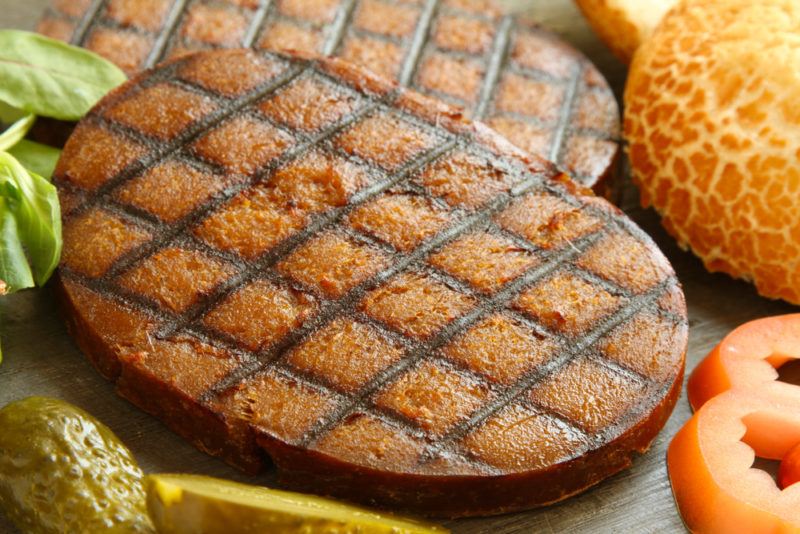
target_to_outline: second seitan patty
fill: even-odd
[[[579,492],[622,469],[649,446],[669,415],[680,391],[687,337],[685,300],[669,263],[646,235],[614,207],[577,186],[544,160],[524,155],[485,126],[467,121],[448,107],[340,60],[242,50],[204,52],[160,65],[111,93],[76,127],[54,175],[64,209],[64,255],[58,278],[70,328],[80,347],[123,396],[160,419],[199,448],[249,472],[260,471],[270,457],[286,485],[376,504],[446,516],[494,514],[552,503]]]
[[[103,3],[86,0],[54,0],[37,27],[41,33],[88,48],[112,60],[132,75],[163,60],[198,50],[223,47],[253,47],[267,49],[291,49],[311,53],[332,54],[364,66],[428,95],[464,109],[468,117],[485,122],[525,151],[553,161],[583,185],[603,194],[612,186],[618,158],[620,131],[619,110],[613,93],[596,67],[568,43],[517,15],[505,15],[503,0],[111,0]]]

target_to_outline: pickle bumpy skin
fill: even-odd
[[[31,397],[9,404],[0,411],[0,507],[23,532],[36,534],[109,532],[114,533],[152,533],[153,529],[147,515],[142,481],[143,475],[130,452],[110,429],[82,410],[60,400],[38,397]]]

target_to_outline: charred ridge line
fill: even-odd
[[[492,220],[487,223],[487,229],[492,233],[498,236],[506,238],[516,246],[526,251],[539,256],[547,254],[547,250],[537,246],[525,238],[513,232],[502,227],[496,221]]]
[[[282,360],[277,362],[270,368],[276,371],[288,371],[298,381],[315,387],[319,390],[324,391],[351,403],[354,411],[364,411],[378,417],[412,437],[422,438],[426,436],[425,431],[418,428],[414,422],[388,409],[382,408],[355,393],[344,393],[340,391],[327,381],[316,377],[304,371],[295,369],[286,362]],[[484,376],[462,364],[445,358],[433,353],[429,359],[455,372],[481,384],[491,391],[496,391],[497,387]],[[373,326],[386,338],[400,342],[403,346],[412,348],[419,342],[391,329],[382,323],[358,311],[354,316],[354,320]],[[496,469],[479,461],[468,462],[484,467]],[[253,372],[268,371],[268,366],[257,369]],[[419,358],[404,368],[405,369],[419,362]],[[492,308],[488,308],[486,313],[492,313]]]
[[[364,281],[338,300],[332,302],[310,320],[305,323],[298,329],[303,335],[301,339],[333,320],[344,310],[353,307],[366,293],[371,287],[376,286],[421,259],[432,250],[449,240],[457,238],[461,232],[475,224],[480,224],[487,215],[482,212],[468,217],[460,219],[409,254],[397,254],[401,259],[383,271]],[[204,394],[203,398],[209,397],[219,393],[241,381],[249,375],[240,373],[237,369],[212,387]],[[266,359],[270,363],[276,360],[277,355],[270,354]],[[449,146],[443,145],[438,152],[446,152]],[[493,204],[498,203],[497,198]],[[451,141],[448,145],[456,141]]]
[[[514,195],[520,195],[526,193],[528,188],[533,187],[541,178],[534,172],[517,171],[515,172],[509,172],[512,177],[521,175],[527,178],[523,183],[525,187],[520,187],[520,184],[516,184],[512,189],[512,194],[503,193],[500,197],[510,197],[508,198],[494,199],[494,201],[500,200],[505,202],[510,203]],[[275,357],[266,364],[264,364],[262,359],[258,358],[252,359],[248,365],[252,369],[251,373],[260,370],[264,370],[267,368],[281,356],[281,350],[276,350],[271,354]],[[580,204],[576,199],[572,198],[570,194],[562,188],[557,186],[545,183],[543,188],[548,189],[552,188],[560,190],[560,195],[556,196],[564,196],[571,199],[571,205]],[[459,327],[466,329],[468,326],[467,321],[462,318],[458,318],[449,325],[445,327],[445,329],[450,328],[453,323],[457,324],[451,328],[454,330]],[[484,302],[477,306],[487,314],[495,310],[488,304]],[[454,233],[453,235],[445,236],[445,240],[437,246],[441,246],[450,239],[455,239],[462,233],[467,231],[467,228],[464,228],[461,233]],[[436,128],[434,133],[436,137],[440,138],[444,137],[445,130],[441,128]],[[382,274],[387,277],[393,276],[393,274],[384,272],[385,273],[377,273],[374,283],[380,283],[381,279],[379,278]],[[566,253],[575,254],[581,254],[586,251],[582,251],[575,249],[565,249]],[[470,136],[464,136],[464,137],[452,139],[450,142],[452,143],[451,148],[457,144],[459,140],[464,140]],[[420,259],[431,250],[433,250],[433,247],[427,251],[423,250],[422,251],[416,250],[414,253],[420,252]],[[356,206],[346,206],[343,212],[344,214]],[[411,165],[417,163],[420,167],[426,163],[424,162],[419,163],[419,160],[415,161],[411,161]],[[280,369],[280,361],[271,367],[275,369]],[[400,270],[406,267],[395,265],[394,269]],[[294,345],[296,341],[288,340],[287,345]],[[448,334],[445,340],[445,342],[451,338],[453,334]],[[419,259],[415,260],[411,259],[408,263],[409,266],[414,261],[420,261]],[[368,280],[361,289],[368,288]],[[397,178],[398,182],[403,180],[403,176]],[[610,218],[608,214],[604,214],[604,219]],[[556,264],[552,269],[557,269],[560,264]],[[499,210],[503,206],[497,205],[496,209]],[[363,197],[364,202],[371,197]],[[427,151],[421,155],[423,157],[429,152]],[[488,218],[492,214],[483,214]],[[412,365],[416,362],[410,362],[406,365]],[[598,235],[602,235],[605,231],[601,231]],[[528,283],[533,283],[534,281],[528,280]],[[491,152],[488,150],[484,147],[484,151]],[[475,222],[476,226],[481,223]],[[363,396],[358,398],[363,400]],[[374,193],[377,194],[381,192],[379,191]],[[407,426],[408,422],[403,424]],[[427,127],[431,129],[429,124]],[[511,281],[508,285],[512,285]],[[417,362],[422,358],[418,358]],[[542,276],[546,275],[546,273],[541,275]],[[313,231],[316,233],[317,229]],[[493,205],[494,202],[490,201]],[[213,338],[215,336],[209,336]]]
[[[507,111],[495,111],[492,117],[512,119],[543,129],[548,129],[552,130],[557,124],[558,120],[547,120],[537,116],[529,115],[516,111]]]
[[[590,440],[590,447],[595,447],[602,446],[615,438],[642,414],[650,410],[658,401],[663,400],[664,397],[674,385],[674,381],[668,380],[665,382],[650,381],[646,389],[650,392],[649,402],[635,403],[626,411],[620,415],[617,421],[603,429],[603,431],[589,436]],[[588,434],[585,430],[583,434]]]
[[[254,262],[250,263],[245,271],[223,282],[211,296],[203,301],[187,316],[182,324],[171,325],[170,329],[176,330],[195,321],[199,317],[207,313],[211,306],[223,299],[235,289],[245,283],[257,273],[273,266],[286,257],[294,250],[322,231],[337,223],[344,216],[357,207],[403,180],[410,174],[452,148],[457,140],[450,140],[422,155],[423,157],[411,162],[402,168],[395,174],[387,177],[353,195],[347,205],[323,213],[314,218],[305,228],[290,236],[267,252]],[[321,139],[313,139],[296,150],[292,157],[299,157],[318,144],[320,140],[330,137],[356,120],[377,108],[379,104],[374,103],[361,108],[359,113],[351,113],[342,124],[337,124],[338,128],[331,128],[318,136]]]
[[[468,281],[460,279],[441,268],[427,262],[423,258],[411,263],[410,266],[416,266],[420,271],[448,287],[476,300],[481,301],[487,298],[490,294],[472,286]],[[403,254],[403,252],[396,249],[378,238],[362,232],[353,228],[342,228],[343,233],[354,240],[377,248],[393,255]],[[549,335],[555,338],[561,338],[560,334],[554,333],[542,325],[512,309],[506,309],[502,312],[510,315],[519,322],[541,334]],[[371,324],[380,325],[378,329],[394,332],[387,326],[365,315]],[[471,231],[477,230],[488,223],[484,221],[474,226]],[[416,341],[400,333],[395,333],[400,336],[411,341]],[[438,248],[442,248],[449,243],[445,243]],[[538,258],[542,258],[541,253]]]
[[[169,42],[176,30],[178,23],[184,14],[189,0],[175,0],[175,2],[167,15],[166,19],[145,61],[145,66],[148,68],[159,62]]]
[[[471,286],[469,282],[456,277],[445,270],[439,267],[427,262],[423,257],[408,266],[418,265],[418,269],[428,275],[452,289],[472,298],[480,299],[486,294],[479,289]],[[403,253],[390,245],[377,238],[353,228],[347,227],[341,229],[342,233],[351,239],[359,243],[373,247],[395,256]],[[484,221],[472,227],[471,231],[475,231],[480,229],[488,223]],[[437,249],[430,250],[429,254],[436,252],[451,242],[442,243]]]
[[[273,5],[273,0],[262,0],[261,4],[253,14],[245,34],[242,40],[242,46],[246,48],[251,48],[264,27],[264,23]]]
[[[513,17],[510,15],[505,15],[498,27],[496,35],[490,52],[489,59],[482,86],[480,90],[478,102],[473,112],[473,118],[476,120],[482,120],[486,114],[495,92],[502,68],[506,61],[510,43],[510,34],[513,28]]]
[[[544,83],[548,85],[564,87],[568,85],[571,80],[571,76],[562,77],[539,68],[519,65],[518,63],[508,63],[508,72],[512,73],[529,80]]]
[[[129,133],[135,136],[128,139],[141,144],[150,151],[140,159],[133,162],[109,179],[95,191],[87,193],[86,198],[81,206],[72,211],[71,216],[83,212],[94,205],[118,186],[173,154],[179,152],[189,143],[212,128],[258,100],[289,83],[303,72],[305,68],[292,66],[262,86],[240,98],[231,102],[229,106],[222,106],[191,125],[172,140],[158,144],[148,137],[124,125],[119,124],[97,115],[91,115],[86,119],[110,129],[116,129],[120,133]]]
[[[89,27],[89,30],[94,31],[98,29],[106,29],[134,34],[140,36],[152,38],[157,37],[157,34],[150,30],[136,26],[127,26],[107,16],[98,16]],[[68,17],[67,20],[75,20]]]
[[[406,348],[414,346],[418,341],[402,333],[392,329],[384,323],[370,316],[366,313],[356,308],[352,310],[351,318],[356,322],[365,324],[372,327],[382,336],[394,343],[401,345]]]
[[[614,296],[616,296],[624,300],[628,300],[635,298],[635,294],[628,290],[601,277],[583,268],[576,265],[573,265],[570,271],[573,274],[597,288],[603,289]]]
[[[389,409],[380,407],[373,404],[362,404],[357,411],[362,411],[372,417],[384,423],[388,426],[413,439],[420,441],[425,440],[425,432],[415,428],[413,421],[393,412]],[[323,382],[305,372],[284,366],[278,366],[271,369],[277,374],[290,380],[298,382],[325,393],[333,392],[335,397],[342,399],[349,399],[350,395],[340,393]],[[458,450],[449,450],[447,455],[460,458],[465,464],[482,469],[489,474],[502,474],[502,470],[477,458],[472,458]],[[454,363],[447,360],[437,360],[447,365]]]
[[[658,306],[655,311],[663,317],[671,321],[676,325],[682,325],[688,327],[689,323],[686,319],[681,317],[677,315],[673,312],[666,310]]]
[[[241,192],[259,182],[287,163],[305,154],[319,142],[318,138],[333,135],[379,105],[374,103],[370,103],[349,115],[318,135],[293,146],[278,157],[270,161],[262,168],[251,174],[249,178],[233,186],[222,195],[215,198],[191,213],[181,221],[176,224],[164,224],[161,228],[162,232],[159,237],[133,250],[115,263],[108,271],[110,276],[114,276],[125,270],[138,261],[161,249],[168,243],[185,232],[190,227],[199,222],[212,213],[223,204]]]
[[[662,316],[672,321],[676,325],[684,325],[688,327],[690,323],[687,317],[682,317],[672,311],[667,309],[660,305],[657,305],[655,309]],[[676,277],[672,279],[672,283],[668,284],[665,289],[665,293],[676,288],[680,290],[682,286]]]
[[[368,38],[380,41],[384,43],[399,45],[402,45],[405,38],[404,36],[396,35],[389,35],[378,33],[372,30],[351,26],[349,29],[351,35]]]
[[[329,25],[330,34],[322,45],[320,53],[327,56],[334,54],[340,45],[343,38],[349,27],[349,22],[352,16],[356,0],[343,0],[337,11],[334,21]]]
[[[566,131],[570,124],[579,92],[578,86],[582,75],[584,71],[584,66],[583,62],[578,62],[567,86],[563,104],[559,112],[559,116],[557,124],[553,131],[553,137],[548,157],[548,159],[560,167],[562,166],[561,157],[563,150]]]
[[[522,289],[533,283],[575,256],[579,255],[583,251],[567,248],[554,254],[542,263],[531,268],[525,273],[507,284],[492,296],[483,298],[473,309],[460,317],[455,319],[441,329],[427,342],[420,343],[396,363],[377,375],[372,382],[359,392],[355,400],[331,414],[309,430],[301,440],[301,445],[307,446],[317,440],[331,429],[341,420],[354,412],[361,403],[365,402],[367,398],[418,361],[447,343],[456,335],[462,332],[489,314],[497,307],[517,296]],[[493,202],[476,216],[462,223],[450,232],[455,233],[454,239],[487,219],[510,202],[513,197],[509,195]],[[595,233],[583,239],[588,242],[598,237]],[[438,239],[433,242],[439,247]],[[417,255],[416,251],[407,256]],[[430,251],[436,247],[430,246]]]
[[[464,116],[469,117],[468,108],[470,107],[470,103],[458,97],[439,90],[415,85],[411,85],[410,87],[421,94],[430,98],[433,98],[449,106],[457,109],[460,108],[464,110]]]
[[[131,292],[113,283],[101,278],[92,278],[62,266],[59,270],[59,276],[73,281],[92,291],[99,293],[102,297],[113,301],[121,305],[132,309],[160,322],[172,320],[177,316],[177,312],[165,308],[150,299],[135,292]],[[245,349],[239,344],[232,342],[224,336],[210,335],[204,332],[197,332],[187,329],[186,334],[193,337],[206,344],[227,350],[244,361],[254,360],[253,352]]]
[[[237,350],[233,353],[240,354],[244,354],[243,360],[247,361],[240,369],[249,371],[248,375],[261,371],[266,371],[266,366],[263,365],[259,359],[253,358],[251,353],[247,351]],[[407,432],[413,431],[414,435],[419,434],[420,430],[409,426],[408,422],[404,419],[400,417],[395,417],[395,423],[393,426],[401,425],[399,427]],[[360,400],[353,409],[361,409],[374,415],[379,415],[374,406]],[[342,397],[342,393],[332,389],[323,383],[318,383],[312,380],[310,385],[328,390],[335,395]],[[583,252],[572,249],[564,249],[573,254],[579,254]],[[453,452],[443,447],[436,447],[440,451],[446,451],[449,455]],[[277,371],[286,366],[278,364],[272,367]],[[675,284],[674,280],[668,280],[665,284],[670,287]],[[383,418],[389,417],[392,414],[383,414]],[[310,381],[308,379],[300,380],[305,383]],[[440,358],[436,358],[437,361],[446,362]],[[397,333],[394,337],[402,336]],[[477,376],[473,373],[470,373],[471,376]],[[554,268],[559,268],[557,263]],[[594,236],[602,235],[602,232]],[[475,463],[474,459],[470,460]]]
[[[511,170],[510,174],[514,175],[518,175],[521,174],[520,170],[516,168],[512,169],[514,170]],[[431,125],[427,124],[425,121],[421,121],[425,128],[430,128]],[[440,133],[442,130],[439,128],[435,131]],[[481,151],[484,152],[491,152],[489,151]]]
[[[570,362],[581,355],[598,340],[613,329],[626,322],[638,312],[656,300],[663,292],[669,281],[660,284],[646,293],[638,296],[592,330],[580,337],[542,368],[538,368],[532,373],[521,378],[518,382],[507,389],[503,394],[476,410],[473,415],[454,427],[437,445],[443,446],[448,442],[453,442],[462,438],[470,431],[484,422],[490,417],[507,406],[522,394],[538,383],[551,376]]]
[[[604,357],[597,351],[590,351],[585,354],[586,358],[610,371],[615,374],[626,378],[641,385],[641,386],[646,387],[653,382],[651,379],[639,372],[615,361],[610,360]]]
[[[419,346],[419,341],[405,334],[392,329],[386,324],[369,316],[365,312],[355,309],[347,316],[354,321],[372,327],[383,337],[389,341],[402,346],[408,352]],[[490,391],[495,391],[498,386],[487,377],[479,372],[472,369],[465,364],[445,357],[435,352],[428,356],[424,361],[434,362],[441,367],[445,367],[480,384]],[[342,392],[333,386],[325,379],[321,379],[301,370],[297,370],[301,375],[308,376],[307,380],[316,384],[321,388],[356,404],[367,411],[378,410],[382,409],[375,404],[358,397],[359,392],[348,393]],[[425,436],[425,432],[407,419],[400,415],[395,415],[396,420],[405,422],[409,435],[414,434]],[[275,362],[273,368],[278,369],[294,369],[284,357]]]
[[[528,325],[535,324],[537,330],[548,334],[557,339],[563,341],[561,335],[550,331],[536,322],[530,323],[531,320],[526,315],[510,310],[505,311],[509,313],[517,320],[524,324]],[[440,280],[454,288],[463,292],[463,287],[466,287],[468,284],[463,283],[459,280],[455,279],[448,274],[445,273],[447,280]],[[194,328],[190,328],[197,335],[205,339],[212,338],[214,337],[203,333],[202,329],[198,330]],[[623,292],[624,290],[617,288],[608,282],[605,282],[605,286],[607,286],[614,290],[613,292],[618,294]],[[518,185],[513,188],[515,192],[511,194],[523,194],[527,192]],[[521,183],[526,187],[529,187],[535,183],[535,179],[533,178]],[[339,230],[352,237],[355,237],[354,232],[348,232],[346,228],[339,227]],[[390,245],[382,247],[390,253],[396,253]],[[434,268],[424,265],[426,271],[437,271]],[[474,295],[475,291],[470,288],[470,291],[467,291],[468,294]],[[315,291],[309,291],[308,288],[302,288],[300,289],[315,294]],[[600,213],[601,218],[606,218],[608,215],[604,213]],[[376,239],[374,238],[368,237],[367,242]],[[572,203],[578,204],[574,200],[567,197],[568,200],[572,200]],[[408,339],[403,334],[396,334],[399,336]],[[270,356],[269,360],[271,361],[274,357]],[[293,286],[298,284],[291,283],[293,284],[287,284]],[[373,321],[370,321],[371,324],[377,322]],[[264,360],[263,354],[260,359]],[[324,296],[321,300],[326,300]],[[550,189],[550,187],[546,187],[546,189]],[[560,193],[564,193],[555,189]],[[382,328],[380,329],[384,330],[387,328]],[[232,343],[236,346],[235,342]]]
[[[98,18],[101,12],[104,8],[108,0],[93,0],[93,2],[80,19],[69,43],[75,46],[83,46],[87,35],[90,29]]]
[[[59,276],[73,281],[91,290],[101,294],[105,298],[109,298],[123,305],[148,315],[157,320],[166,320],[176,314],[172,311],[158,306],[148,299],[136,293],[132,293],[101,277],[93,278],[73,270],[63,264],[58,269]]]
[[[485,59],[485,55],[478,55],[472,52],[455,49],[444,49],[436,47],[435,49],[437,53],[449,58],[457,60],[463,60],[475,62],[480,61]],[[474,19],[474,17],[468,17]],[[490,24],[494,24],[491,21]]]
[[[653,381],[635,371],[611,361],[593,352],[584,352],[602,336],[625,322],[639,310],[630,310],[628,316],[621,318],[614,316],[604,321],[599,330],[603,330],[592,338],[592,331],[586,335],[591,340],[581,349],[576,349],[574,354],[570,356],[571,350],[562,351],[561,355],[552,359],[543,366],[538,367],[529,377],[539,377],[529,385],[523,388],[523,392],[539,381],[553,374],[576,357],[582,354],[618,375],[626,377],[646,387]],[[423,431],[404,418],[376,406],[365,398],[358,397],[354,403],[353,412],[361,411],[373,414],[379,413],[384,414],[383,418],[396,422],[395,426],[412,436]],[[464,436],[482,421],[464,430],[462,435],[456,438],[429,444],[421,459],[421,465],[433,460],[444,452],[449,454],[454,452],[460,456],[469,459],[469,463],[484,464],[460,453],[454,445],[454,441]],[[468,375],[495,392],[499,391],[479,373],[433,354],[431,360],[448,365],[456,372]],[[574,422],[556,413],[537,405],[537,410],[543,414],[559,420],[571,428],[587,436],[586,431]],[[649,301],[645,295],[639,309],[647,306],[658,297],[663,289],[669,287],[672,281],[668,280],[654,290],[655,295]],[[494,411],[500,411],[516,399],[516,395]],[[455,427],[451,432],[455,432],[461,426],[470,423],[468,419]],[[588,236],[587,241],[597,240],[598,235]],[[560,342],[562,347],[568,347],[562,338]],[[535,283],[534,279],[523,286]],[[417,364],[418,360],[411,363],[409,367]],[[480,411],[485,406],[475,411]]]
[[[102,210],[117,216],[127,223],[152,233],[156,233],[161,229],[163,224],[157,217],[146,211],[135,206],[130,206],[113,197],[106,200],[102,208]]]
[[[390,266],[359,284],[338,300],[330,301],[313,317],[286,336],[292,338],[289,344],[280,341],[266,354],[261,357],[267,366],[281,356],[286,349],[298,343],[313,332],[327,324],[340,315],[343,310],[351,307],[366,294],[368,290],[386,280],[409,265],[412,261],[405,262],[401,259]],[[337,222],[359,204],[350,204],[337,210],[333,210],[327,217],[308,227],[290,243],[285,246],[286,250],[274,250],[258,263],[252,265],[244,272],[230,281],[219,295],[212,295],[211,300],[215,302],[225,298],[228,294],[259,273],[285,258],[287,253],[317,234],[322,229]],[[427,156],[425,161],[412,161],[414,165],[379,183],[379,187],[370,196],[365,195],[360,202],[365,202],[403,179],[410,173],[451,149],[456,141],[450,140],[433,149]],[[239,373],[237,369],[206,391],[201,398],[207,399],[229,388],[249,375]],[[194,309],[194,315],[185,320],[186,325],[192,324],[207,311]],[[184,328],[184,323],[172,327],[170,332]],[[420,251],[420,257],[424,255],[425,251]]]
[[[472,143],[475,135],[471,132],[455,132],[409,110],[403,109],[391,109],[388,114],[396,116],[423,130],[437,138],[445,136],[457,136],[462,147],[467,154],[483,159],[485,163],[503,171],[512,179],[512,195],[516,195],[515,190],[520,188],[527,189],[530,183],[541,181],[541,176],[554,176],[560,172],[551,162],[545,164],[553,167],[535,170],[525,163],[515,158],[505,155],[498,157],[498,152],[493,148],[480,143]],[[375,163],[334,147],[328,149],[357,164],[373,169],[381,174],[387,171]],[[350,84],[347,80],[339,80],[330,74],[323,71],[316,71],[315,75],[353,91],[366,98],[370,98],[370,93]],[[426,189],[422,188],[425,196],[445,207],[454,208],[448,205],[444,200],[429,193]],[[393,93],[393,99],[402,94],[403,89],[396,89]],[[419,186],[406,183],[407,187],[415,188],[420,191]],[[563,191],[558,194],[563,196]]]
[[[413,79],[416,73],[423,50],[428,40],[428,36],[432,22],[435,17],[438,8],[439,0],[427,0],[422,10],[407,53],[402,65],[398,78],[398,83],[404,86],[408,86],[412,84]]]
[[[457,278],[449,273],[440,268],[426,262],[424,257],[410,263],[407,267],[414,267],[423,274],[464,295],[475,299],[479,299],[484,295],[478,289],[474,288],[467,282]],[[377,239],[353,229],[345,228],[341,230],[347,237],[359,243],[364,244],[383,251],[395,256],[404,254],[397,250]],[[479,223],[474,229],[481,226]]]
[[[455,276],[443,269],[428,262],[420,258],[418,269],[421,273],[426,275],[445,286],[477,301],[482,301],[487,297],[486,293],[476,287],[472,287],[470,283]],[[484,223],[480,223],[475,226],[470,231],[480,227]],[[460,239],[457,236],[454,240]],[[431,251],[432,254],[437,251]]]
[[[558,188],[554,188],[541,183],[541,178],[539,178],[535,175],[528,174],[528,179],[523,181],[512,187],[510,195],[513,197],[527,193],[529,189],[537,185],[543,185],[548,190],[552,188],[559,193],[555,196],[565,196],[565,199],[569,200],[570,204],[586,209],[586,207],[577,202],[575,199],[565,195],[565,193]],[[231,383],[227,385],[222,385],[225,389],[247,377],[247,374],[261,370],[271,363],[277,361],[278,358],[273,354],[269,354],[267,360],[268,361],[267,365],[259,365],[256,361],[250,365],[246,366],[246,368],[242,368],[242,373],[235,372],[238,378],[234,380],[231,380]],[[510,310],[505,310],[513,315],[515,319],[519,320],[524,324],[528,324],[532,320],[525,316]],[[313,332],[322,325],[336,317],[332,317],[327,319],[323,322],[318,323],[315,319],[314,323],[308,326],[308,332]],[[426,247],[424,251],[421,252],[420,258],[429,252],[429,251],[441,246],[441,244],[428,245],[430,248]],[[576,254],[583,253],[571,244],[570,245],[571,249],[570,252]],[[537,323],[533,322],[539,327],[537,331],[549,333],[547,329]],[[561,335],[550,333],[555,338],[561,340]],[[609,214],[601,213],[601,218],[607,219]],[[601,235],[604,233],[605,229],[601,229],[596,235]],[[420,261],[419,259],[415,260],[409,261],[408,265]],[[484,221],[476,222],[476,226],[479,226],[481,222],[486,222]],[[213,395],[213,391],[210,390],[206,393]],[[366,287],[367,282],[362,283],[362,287]],[[506,205],[514,199],[508,199]],[[455,239],[458,237],[456,236],[448,238],[451,239]],[[487,314],[493,310],[487,309]],[[370,323],[374,323],[375,321],[371,319]],[[404,339],[409,339],[400,334]],[[318,314],[317,318],[318,320],[321,314]],[[487,221],[490,215],[487,215]],[[384,326],[382,330],[387,329]],[[502,208],[498,208],[499,212]],[[353,207],[349,208],[353,210]],[[534,283],[529,281],[528,283]],[[354,288],[353,292],[356,292]],[[251,371],[247,371],[248,368]],[[211,389],[217,389],[216,387]]]
[[[185,65],[186,58],[180,58],[154,69],[138,83],[124,84],[101,99],[83,120],[88,121],[95,121],[110,109],[122,102],[134,96],[143,90],[162,83],[169,83],[175,76],[178,69]],[[160,139],[158,143],[164,143]]]
[[[627,216],[621,217],[615,215],[589,202],[584,203],[579,200],[579,197],[590,198],[595,198],[593,194],[588,197],[579,193],[572,193],[566,190],[564,185],[554,181],[544,184],[543,188],[546,192],[580,211],[584,212],[598,219],[610,228],[614,228],[629,232],[639,240],[649,244],[655,245],[651,238],[632,221]],[[614,206],[613,209],[623,213],[619,209]]]
[[[293,25],[301,27],[304,29],[311,30],[320,27],[318,22],[278,11],[276,11],[270,16],[270,20],[277,22],[287,22]],[[328,26],[323,24],[323,28]]]

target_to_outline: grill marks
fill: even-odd
[[[103,243],[81,255],[101,254],[103,270],[90,271],[67,249],[62,276],[154,318],[153,339],[167,347],[175,339],[190,339],[235,357],[213,376],[195,380],[195,401],[245,427],[234,432],[265,431],[276,439],[389,471],[502,473],[533,469],[605,445],[666,394],[679,369],[685,337],[684,318],[659,307],[676,283],[668,265],[647,240],[603,202],[575,196],[551,179],[556,173],[541,161],[528,165],[480,140],[469,126],[444,114],[430,121],[397,104],[416,100],[333,60],[311,62],[261,53],[228,51],[201,56],[160,67],[139,83],[147,87],[177,87],[194,92],[198,116],[167,140],[148,134],[151,123],[120,125],[114,111],[141,93],[128,90],[114,106],[101,105],[79,128],[110,128],[122,140],[124,164],[108,163],[117,174],[79,183],[71,176],[80,155],[65,157],[56,173],[56,184],[73,190],[86,183],[85,200],[65,220],[65,235],[75,229]],[[125,192],[160,168],[152,188],[178,177],[180,167],[166,166],[178,156],[190,183],[217,175],[223,186],[175,205],[176,217],[164,216],[169,207]],[[238,61],[239,66],[273,64],[233,98],[225,86],[218,93],[178,78]],[[235,154],[239,138],[226,129],[240,120],[250,121],[267,151],[252,168],[210,156]],[[516,467],[498,458],[515,444],[490,444],[510,424],[509,435],[542,432],[542,456],[526,457]],[[626,325],[647,311],[646,330],[658,344],[657,361],[642,366]],[[562,375],[573,386],[591,375],[605,381],[585,413],[575,406],[583,392],[560,393],[550,385]],[[284,117],[264,103],[293,97],[298,113]],[[231,246],[240,235],[273,233],[254,247]],[[410,232],[400,224],[406,212],[421,221],[418,231]],[[392,435],[398,439],[382,457],[373,447]],[[200,148],[197,141],[217,135],[216,153]],[[323,94],[322,111],[305,114],[305,106]],[[374,138],[377,131],[396,149],[389,156]],[[147,151],[130,163],[126,142]],[[121,247],[126,235],[136,236],[133,249]],[[507,353],[492,354],[496,344],[508,343]],[[296,90],[323,83],[325,92]],[[340,355],[351,359],[341,368],[332,368]],[[275,139],[293,139],[274,151]],[[97,223],[111,217],[115,227]],[[345,445],[354,435],[364,442]]]
[[[619,122],[617,105],[611,91],[597,70],[575,50],[544,31],[502,14],[492,2],[470,4],[446,0],[428,0],[408,3],[387,0],[98,0],[79,8],[55,1],[39,24],[39,31],[56,38],[72,38],[73,42],[102,53],[132,74],[159,62],[198,49],[244,46],[282,48],[336,55],[363,65],[404,85],[465,108],[471,118],[484,120],[524,150],[552,160],[586,186],[593,186],[611,174],[618,150]]]

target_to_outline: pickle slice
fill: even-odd
[[[84,411],[63,401],[40,397],[31,397],[8,404],[0,410],[0,507],[21,531],[28,533],[153,533],[152,526],[146,512],[142,473],[130,452],[111,430]]]
[[[395,534],[441,534],[449,531],[434,525],[389,515],[315,496],[248,485],[198,475],[151,475],[146,478],[147,506],[157,530],[162,534],[194,533],[199,534],[280,533]]]

